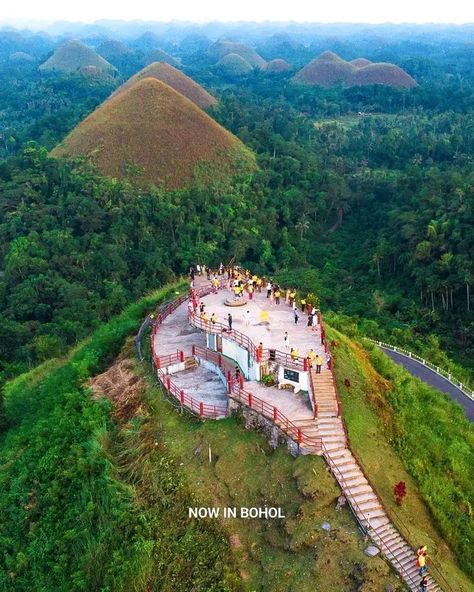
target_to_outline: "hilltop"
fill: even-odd
[[[291,69],[290,65],[286,60],[277,58],[267,63],[265,69],[266,71],[275,72],[283,72],[287,71]]]
[[[216,99],[211,95],[202,87],[182,72],[167,63],[159,62],[154,62],[140,71],[118,88],[115,94],[120,93],[129,88],[144,78],[153,78],[165,83],[200,107],[203,108],[208,108],[216,103]]]
[[[105,41],[97,47],[97,53],[105,59],[109,60],[117,58],[122,57],[131,53],[130,48],[122,42],[118,40],[110,39]]]
[[[325,51],[299,71],[293,78],[295,82],[314,85],[329,86],[340,83],[346,86],[377,84],[389,86],[410,88],[417,85],[416,81],[398,66],[388,63],[373,63],[363,58],[358,58],[350,62],[344,60],[334,53],[329,51]]]
[[[105,102],[73,130],[51,153],[56,157],[69,157],[88,156],[101,172],[109,176],[128,179],[139,184],[150,182],[170,190],[196,185],[203,186],[210,185],[213,181],[226,180],[237,172],[253,170],[256,166],[253,154],[234,136],[222,127],[192,102],[166,84],[154,78],[145,78]]]
[[[92,67],[99,71],[110,73],[116,69],[112,65],[92,49],[77,40],[69,40],[57,48],[54,52],[44,63],[39,66],[39,69],[45,71],[56,71],[66,73],[72,73],[80,71],[86,68]]]
[[[168,64],[174,67],[179,66],[179,61],[165,51],[161,49],[157,48],[148,53],[145,58],[145,64],[149,65],[155,62],[160,62]]]
[[[219,70],[224,74],[230,76],[241,76],[247,74],[252,71],[252,67],[244,58],[239,55],[234,53],[231,53],[226,55],[218,61],[215,67]]]
[[[253,68],[264,68],[266,62],[255,50],[248,46],[240,43],[229,41],[220,40],[213,44],[207,51],[208,55],[216,60],[217,62],[229,54],[236,54],[244,60]]]

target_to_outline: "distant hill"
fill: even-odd
[[[105,59],[108,60],[112,60],[117,58],[122,57],[131,53],[131,49],[121,41],[112,39],[109,39],[100,44],[97,48],[97,53]]]
[[[380,84],[388,86],[411,88],[417,85],[416,81],[407,73],[403,69],[396,65],[389,63],[372,63],[358,69],[358,70],[352,74],[352,85],[361,85]]]
[[[45,71],[56,71],[66,73],[72,73],[80,71],[86,68],[92,67],[100,71],[111,73],[116,69],[113,66],[89,47],[77,40],[69,40],[58,47],[52,55],[44,63],[39,66],[39,69]]]
[[[19,51],[20,52],[15,52],[10,55],[8,59],[9,62],[14,63],[20,64],[21,63],[30,63],[35,61],[35,58],[29,54],[25,52]]]
[[[416,81],[397,65],[386,63],[373,63],[363,58],[358,58],[350,62],[345,61],[334,53],[329,51],[325,51],[299,71],[293,78],[295,82],[314,85],[329,86],[339,83],[348,86],[378,84],[389,86],[410,88],[417,85]]]
[[[166,63],[172,66],[177,67],[180,65],[178,60],[173,57],[165,51],[161,49],[157,48],[148,53],[145,57],[145,65],[149,65],[155,62],[161,62]]]
[[[242,58],[253,68],[264,68],[266,61],[253,49],[243,44],[235,42],[220,40],[215,43],[208,48],[207,53],[210,57],[214,58],[217,62],[227,55],[232,54],[236,54]]]
[[[215,67],[222,73],[229,76],[242,76],[249,73],[253,70],[252,66],[241,56],[235,53],[227,54],[218,61]]]
[[[290,70],[291,66],[290,65],[286,60],[277,58],[267,63],[265,69],[266,71],[275,72],[282,72]]]
[[[220,180],[226,181],[236,172],[248,172],[256,168],[255,157],[238,139],[222,127],[188,99],[164,83],[154,78],[145,78],[105,102],[74,129],[51,153],[56,157],[88,157],[104,175],[119,178],[126,178],[140,186],[149,182],[170,189],[175,189],[195,185],[206,186]]]
[[[139,80],[150,77],[161,81],[167,84],[197,105],[202,108],[207,108],[216,103],[216,99],[211,95],[202,87],[183,73],[168,64],[156,62],[141,70],[117,89],[116,94],[122,92],[135,84]]]
[[[365,58],[357,58],[355,59],[350,61],[349,63],[358,68],[366,66],[371,64],[373,63],[369,60]]]
[[[355,67],[341,58],[331,51],[325,51],[307,65],[294,76],[293,80],[297,82],[326,86],[331,86],[339,82],[347,82],[355,69]]]

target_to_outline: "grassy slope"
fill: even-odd
[[[102,71],[112,72],[115,68],[92,49],[78,41],[71,40],[58,47],[51,57],[39,67],[42,70],[55,70],[68,73],[75,72],[81,69],[90,66],[95,67]]]
[[[149,77],[155,78],[165,83],[200,107],[203,108],[208,108],[216,103],[216,99],[205,90],[205,89],[183,73],[167,63],[155,62],[146,67],[133,76],[117,89],[116,94],[120,93],[134,85],[139,80]]]
[[[6,410],[11,425],[0,441],[0,513],[0,590],[49,592],[145,590],[149,578],[160,576],[163,590],[188,590],[191,581],[200,581],[202,590],[213,590],[212,584],[223,583],[216,590],[238,590],[227,573],[226,541],[211,529],[202,526],[183,532],[164,528],[170,524],[175,491],[190,504],[190,493],[182,488],[165,450],[159,448],[156,474],[160,487],[158,500],[166,500],[158,507],[163,517],[148,514],[139,503],[133,478],[118,479],[116,459],[104,455],[104,445],[115,431],[110,419],[110,407],[106,402],[94,403],[86,385],[88,378],[99,371],[116,356],[128,335],[136,329],[147,310],[174,294],[175,285],[143,299],[97,331],[65,360],[50,362],[7,384],[6,391]],[[172,566],[155,562],[156,556],[164,558],[166,554],[186,557]],[[164,530],[158,550],[155,532],[159,529]]]
[[[200,422],[174,411],[159,388],[150,388],[145,396],[150,412],[153,432],[162,434],[171,455],[181,466],[187,482],[191,483],[197,505],[226,507],[273,506],[282,508],[286,516],[286,520],[247,520],[241,519],[223,520],[222,524],[229,534],[247,591],[264,592],[347,592],[351,591],[368,592],[390,589],[395,591],[404,589],[381,559],[369,559],[363,555],[364,544],[359,535],[355,521],[347,509],[335,511],[335,502],[340,492],[320,457],[309,456],[293,459],[282,446],[272,453],[262,435],[244,429],[237,420],[232,418],[217,422]],[[323,521],[330,521],[332,532],[327,534],[320,528]],[[209,446],[213,460],[209,464]]]
[[[464,417],[460,408],[438,392],[424,385],[391,362],[386,356],[374,350],[370,360],[367,352],[331,328],[327,334],[338,343],[335,355],[337,380],[343,403],[343,412],[353,449],[392,518],[413,546],[423,543],[428,545],[430,554],[454,590],[468,592],[474,590],[474,583],[456,566],[455,557],[438,532],[443,534],[459,558],[464,557],[464,568],[473,574],[472,547],[473,520],[469,501],[473,499],[474,436],[472,427]],[[393,486],[401,480],[406,482],[408,494],[400,508],[394,503]],[[388,378],[390,382],[374,371],[371,361]],[[350,388],[344,385],[344,378],[349,378]]]
[[[53,150],[52,155],[62,157],[89,155],[102,173],[115,177],[126,177],[133,181],[148,181],[172,190],[196,183],[208,185],[217,180],[225,180],[239,171],[249,172],[256,167],[254,155],[234,136],[222,127],[193,103],[167,85],[153,78],[146,78],[108,100],[75,128],[60,145]]]

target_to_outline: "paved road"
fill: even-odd
[[[474,421],[474,401],[465,395],[462,391],[452,384],[446,379],[413,358],[409,358],[399,353],[382,347],[383,350],[392,360],[401,365],[410,373],[419,378],[429,385],[447,394],[464,408],[466,415],[470,421]]]

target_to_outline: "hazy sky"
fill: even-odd
[[[391,22],[397,23],[404,22],[442,22],[459,23],[474,22],[474,0],[468,0],[376,0],[200,0],[134,0],[130,1],[118,0],[8,0],[2,2],[0,8],[0,21],[17,19],[50,21],[65,20],[90,22],[101,18],[131,20],[135,19],[165,21],[173,20],[183,20],[204,22],[214,20],[229,21],[244,20],[261,21],[265,20],[280,21],[347,22],[366,22],[370,23]]]

